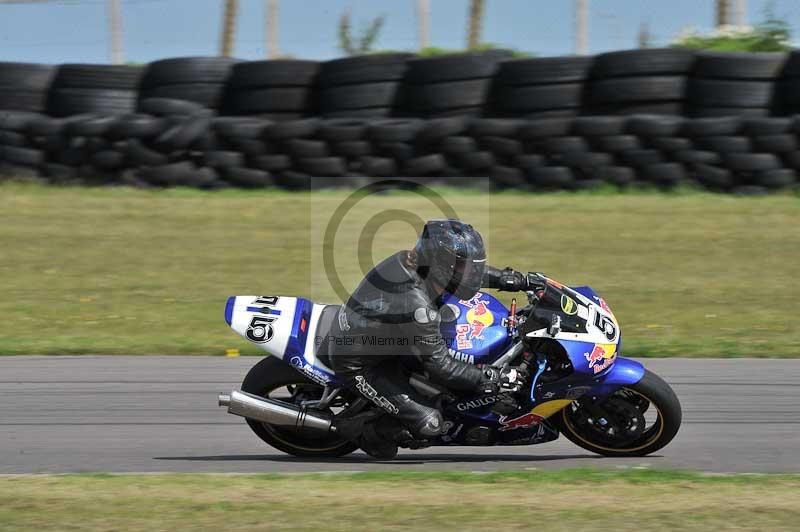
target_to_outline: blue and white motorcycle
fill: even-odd
[[[528,304],[518,310],[514,301],[510,309],[483,291],[469,300],[447,297],[440,311],[442,332],[452,356],[473,364],[528,367],[531,385],[521,392],[466,396],[455,394],[428,380],[409,359],[409,382],[419,392],[442,406],[445,421],[444,432],[432,445],[485,446],[494,445],[528,445],[553,441],[562,432],[570,441],[587,450],[606,456],[643,456],[661,449],[673,439],[681,426],[681,404],[669,385],[635,361],[619,357],[622,344],[619,325],[608,304],[589,287],[570,288],[540,274],[531,274],[541,288],[527,293]],[[356,445],[336,434],[337,420],[378,407],[374,403],[344,387],[326,359],[325,340],[341,306],[316,304],[303,298],[277,296],[239,296],[228,298],[224,319],[238,333],[271,355],[254,366],[243,380],[242,389],[219,395],[219,404],[233,414],[245,417],[252,430],[266,443],[291,455],[309,457],[339,457],[355,451]]]

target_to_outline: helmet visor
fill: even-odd
[[[451,283],[447,291],[463,299],[469,299],[480,290],[486,265],[486,258],[481,259],[461,259],[456,262]]]

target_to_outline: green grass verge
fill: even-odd
[[[477,474],[463,473],[379,473],[316,475],[102,475],[26,476],[0,478],[0,531],[35,530],[148,531],[157,530],[475,530],[576,530],[599,529],[624,531],[657,530],[795,530],[800,514],[800,476],[711,476],[669,471],[575,471]]]
[[[240,348],[245,355],[259,352],[229,330],[221,317],[226,297],[236,294],[273,294],[300,295],[327,302],[338,302],[323,272],[321,254],[322,232],[346,192],[322,192],[309,195],[279,191],[227,191],[214,193],[184,190],[151,191],[109,188],[64,188],[8,183],[0,185],[0,277],[4,291],[0,303],[0,354],[222,354],[226,348]],[[800,327],[795,317],[798,293],[795,287],[800,255],[800,201],[793,195],[746,198],[699,193],[659,194],[500,194],[489,196],[453,189],[440,191],[460,216],[476,224],[486,238],[491,264],[541,271],[567,284],[590,284],[608,300],[622,326],[626,356],[737,356],[792,357],[800,355]],[[343,220],[333,249],[345,287],[354,287],[363,274],[353,251],[366,220],[388,209],[414,211],[422,218],[442,216],[427,200],[409,192],[373,196],[359,203]],[[413,230],[406,224],[396,222],[372,226],[371,256],[376,260],[413,243]]]

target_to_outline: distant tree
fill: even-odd
[[[680,36],[673,42],[674,46],[692,49],[705,49],[717,51],[774,52],[791,50],[791,34],[790,27],[786,21],[777,17],[774,12],[774,6],[771,1],[764,10],[764,20],[760,23],[753,27],[721,27],[709,34],[701,34],[695,31],[689,31]]]
[[[537,56],[531,52],[497,45],[492,43],[482,43],[471,49],[454,49],[431,46],[420,49],[417,53],[420,57],[432,57],[448,55],[455,55],[496,50],[501,50],[510,52],[513,58],[529,58]]]
[[[347,55],[360,55],[370,53],[373,49],[384,23],[384,16],[379,16],[374,19],[367,25],[362,28],[359,36],[353,36],[351,26],[350,13],[348,9],[341,16],[339,20],[338,28],[339,48]]]

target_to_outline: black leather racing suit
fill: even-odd
[[[447,346],[440,332],[438,294],[434,294],[417,272],[406,264],[407,251],[403,251],[389,257],[370,271],[341,310],[325,340],[328,344],[327,354],[334,370],[347,379],[348,385],[355,389],[404,423],[414,436],[424,439],[439,434],[442,424],[441,413],[415,391],[409,383],[408,373],[398,357],[411,355],[416,356],[431,379],[453,390],[479,391],[485,381],[484,371],[473,365],[458,360],[449,355]],[[487,266],[482,283],[482,287],[500,289],[507,288],[500,279],[505,271]]]

